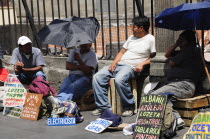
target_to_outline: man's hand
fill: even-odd
[[[184,40],[180,37],[179,37],[176,42],[175,44],[177,47],[181,45],[183,41]]]
[[[143,69],[144,64],[143,66],[143,64],[139,64],[135,67],[134,71],[137,72],[141,72]]]
[[[74,52],[74,59],[79,62],[81,59],[78,53]]]
[[[17,72],[21,72],[24,66],[24,64],[23,63],[18,61],[16,64],[15,72],[16,71]]]
[[[116,64],[114,63],[112,63],[109,68],[108,70],[111,72],[113,72],[115,70],[116,66]]]

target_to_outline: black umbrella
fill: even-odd
[[[62,47],[69,48],[76,46],[83,45],[81,44],[93,43],[95,42],[97,34],[98,34],[100,26],[96,18],[92,17],[85,18],[81,18],[73,16],[74,17],[71,17],[63,19],[57,19],[53,20],[50,24],[42,28],[38,33],[38,35],[43,44],[50,44],[57,45]]]

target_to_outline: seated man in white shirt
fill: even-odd
[[[150,64],[150,59],[156,55],[155,43],[155,39],[153,35],[149,34],[148,30],[150,26],[150,22],[148,17],[142,16],[144,17],[135,17],[133,20],[133,34],[128,38],[120,52],[119,52],[110,66],[106,66],[94,75],[93,80],[93,88],[94,92],[95,102],[98,108],[91,113],[96,116],[102,114],[104,110],[112,108],[108,102],[108,83],[111,78],[115,78],[115,85],[118,92],[121,98],[124,111],[122,116],[132,116],[135,104],[133,95],[130,88],[129,84],[129,80],[135,77],[135,72],[141,72],[146,65]]]

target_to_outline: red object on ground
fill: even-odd
[[[6,69],[4,68],[0,68],[0,81],[4,82],[7,78],[8,77],[8,73]]]

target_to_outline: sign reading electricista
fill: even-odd
[[[47,121],[47,125],[50,126],[68,126],[75,125],[76,124],[76,120],[75,117],[67,117],[63,118],[48,118]]]

